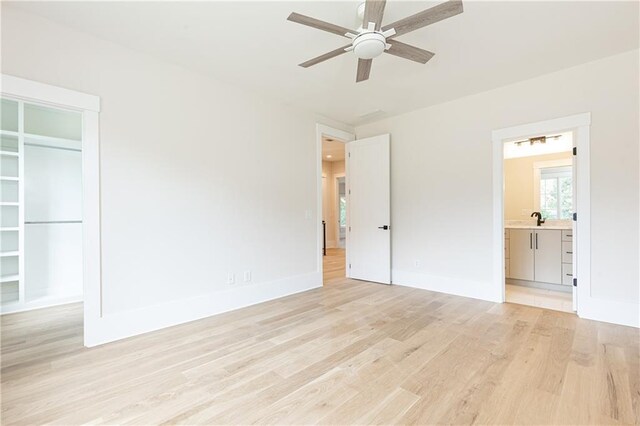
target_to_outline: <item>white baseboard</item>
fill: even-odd
[[[394,269],[392,273],[393,284],[433,291],[460,296],[502,303],[501,294],[494,294],[491,281],[484,282],[480,281],[463,280],[447,277],[442,277]],[[578,316],[581,318],[640,328],[640,305],[636,303],[589,298],[583,301],[578,300]]]
[[[455,278],[438,276],[413,272],[402,270],[392,269],[392,281],[394,285],[400,285],[466,297],[501,303],[502,294],[494,294],[495,292],[491,281],[482,281],[464,280]]]
[[[637,303],[618,301],[614,301],[598,299],[591,297],[584,301],[578,298],[578,316],[581,318],[628,326],[633,327],[640,328],[640,305]]]
[[[85,323],[85,346],[91,347],[121,339],[215,315],[312,289],[322,287],[322,275],[319,271],[307,274],[295,276],[269,282],[257,283],[249,285],[238,285],[227,290],[172,302],[119,313],[107,314],[98,320],[93,320],[90,325]]]
[[[82,302],[83,300],[83,295],[79,295],[59,297],[47,297],[24,303],[14,303],[3,306],[0,311],[1,315],[7,314],[27,311],[62,305],[66,304]]]

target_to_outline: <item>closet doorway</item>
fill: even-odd
[[[82,220],[82,116],[80,112],[53,107],[33,102],[2,97],[1,145],[2,167],[0,171],[2,220],[0,236],[1,256],[1,288],[0,297],[2,314],[83,301]]]

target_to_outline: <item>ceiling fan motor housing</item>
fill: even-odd
[[[386,38],[382,33],[374,31],[369,32],[363,32],[355,37],[352,42],[353,51],[356,56],[361,59],[372,59],[382,54],[386,47]]]

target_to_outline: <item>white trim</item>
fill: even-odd
[[[316,219],[317,225],[317,270],[320,274],[320,280],[322,283],[323,263],[323,257],[322,248],[323,240],[322,217],[323,210],[322,177],[322,136],[324,135],[338,139],[343,142],[349,142],[355,140],[355,134],[344,131],[325,125],[317,123],[316,126],[316,170],[317,182],[316,195],[317,215]],[[348,158],[345,158],[345,170],[348,177]],[[347,241],[346,260],[348,265],[348,243]]]
[[[98,339],[98,331],[103,322],[101,307],[102,280],[101,275],[101,230],[100,207],[100,167],[99,124],[100,98],[96,96],[12,76],[1,74],[2,91],[3,96],[49,105],[59,108],[76,110],[82,112],[82,146],[83,212],[83,263],[84,333],[85,347]]]
[[[94,324],[95,328],[93,333],[85,340],[85,346],[94,346],[129,337],[196,320],[294,294],[322,287],[322,272],[314,272],[273,281],[240,286],[226,290],[128,311],[104,315],[100,320]]]
[[[539,122],[520,125],[512,127],[495,130],[492,133],[492,139],[494,142],[498,140],[502,143],[519,139],[525,139],[549,133],[568,131],[576,128],[590,125],[591,121],[590,113],[581,113],[576,115]]]
[[[488,295],[486,289],[491,284],[484,281],[467,280],[449,277],[413,272],[413,271],[394,269],[392,268],[391,273],[393,280],[393,285],[397,285],[421,289],[481,300],[487,300],[497,302],[501,302],[493,298],[490,294]]]
[[[590,168],[590,130],[591,116],[589,112],[571,116],[492,131],[493,185],[493,276],[492,293],[495,301],[504,302],[505,298],[504,273],[504,241],[503,218],[504,213],[503,192],[503,149],[504,143],[517,138],[525,138],[543,134],[573,130],[578,154],[575,159],[577,200],[575,211],[579,213],[576,225],[576,244],[575,257],[578,282],[577,293],[577,313],[580,317],[629,326],[640,327],[639,305],[635,303],[599,299],[591,296],[591,275]]]
[[[5,74],[1,74],[1,91],[3,95],[15,96],[19,96],[22,100],[48,104],[76,110],[83,110],[96,112],[100,112],[100,98],[96,96],[21,78]]]
[[[23,303],[13,303],[7,304],[2,307],[2,314],[17,313],[17,312],[30,311],[36,309],[51,307],[72,303],[83,302],[83,295],[74,295],[76,296],[60,297],[49,297],[36,299],[31,301],[27,301]]]

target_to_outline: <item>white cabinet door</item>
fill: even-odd
[[[351,278],[387,284],[391,284],[390,211],[390,139],[388,134],[350,142],[347,146],[347,166],[349,222],[349,229],[347,241],[347,256],[349,264],[347,268],[347,276]]]
[[[535,258],[535,281],[556,284],[562,284],[562,253],[561,230],[535,230],[534,236]]]
[[[509,277],[514,279],[534,281],[534,261],[533,238],[533,231],[526,229],[510,229],[510,241]]]

